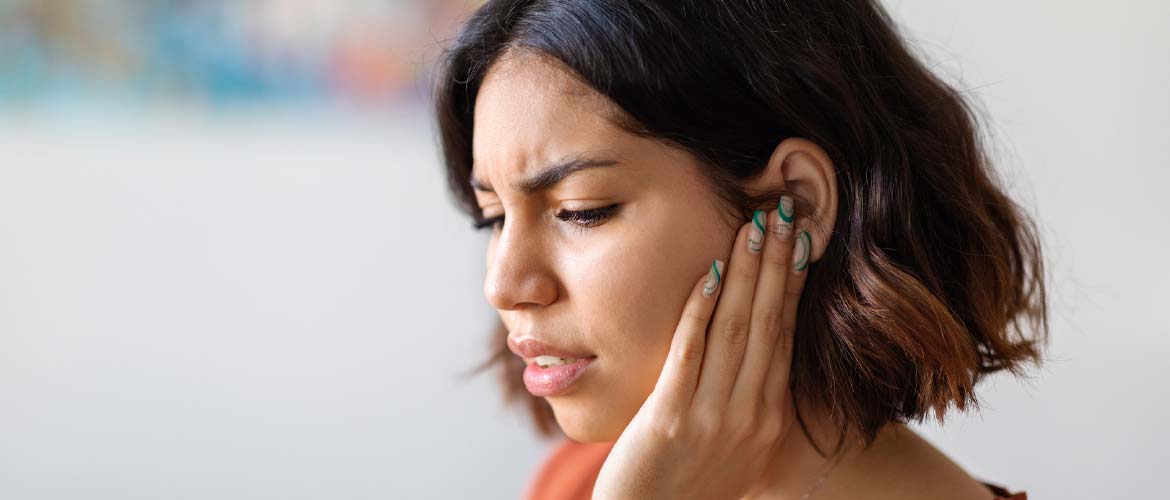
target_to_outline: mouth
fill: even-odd
[[[586,374],[589,367],[594,363],[596,356],[586,358],[582,358],[542,368],[539,364],[534,363],[527,366],[523,374],[523,381],[527,390],[533,395],[539,397],[546,397],[564,395]]]
[[[547,355],[542,355],[534,358],[524,358],[525,363],[530,366],[536,366],[543,369],[571,364],[583,360],[589,360],[594,359],[598,356],[592,356],[580,358],[569,358]]]
[[[506,340],[508,348],[515,354],[523,359],[528,366],[534,364],[544,367],[557,366],[584,359],[597,358],[594,354],[571,348],[558,346],[548,341],[543,341],[531,336],[516,338],[509,335]]]
[[[513,338],[510,334],[505,340],[510,350],[525,361],[526,365],[523,375],[523,382],[530,393],[538,397],[545,397],[565,394],[584,375],[596,359],[596,355],[566,347],[557,346],[530,336]]]

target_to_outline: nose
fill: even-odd
[[[536,306],[546,306],[556,301],[558,290],[555,275],[547,256],[551,254],[540,238],[530,233],[524,234],[519,226],[511,226],[501,232],[493,248],[489,246],[488,252],[487,271],[484,284],[484,293],[489,303],[498,310],[510,310]]]

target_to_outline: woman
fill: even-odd
[[[1026,498],[968,474],[903,423],[979,405],[973,386],[985,375],[1006,369],[1017,375],[1037,362],[1048,331],[1040,245],[1030,221],[995,181],[969,104],[910,55],[886,13],[872,0],[800,1],[705,1],[503,0],[484,3],[470,18],[441,62],[435,104],[450,188],[478,228],[490,231],[484,293],[501,318],[488,365],[501,366],[508,398],[526,400],[541,434],[566,436],[528,487],[529,498],[957,499]]]

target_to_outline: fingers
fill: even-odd
[[[722,260],[714,260],[704,278],[694,285],[673,336],[668,357],[653,393],[655,407],[669,415],[683,415],[693,408],[702,418],[719,420],[731,409],[754,409],[780,414],[787,399],[796,315],[812,248],[806,220],[796,222],[790,197],[785,196],[776,209],[768,212],[765,235],[754,230],[762,217],[745,224],[737,234],[730,261],[726,267]]]
[[[766,377],[774,363],[784,361],[780,359],[774,360],[774,351],[784,323],[787,319],[787,303],[796,302],[795,298],[789,299],[785,292],[790,281],[790,273],[793,268],[793,214],[791,198],[786,195],[774,210],[769,211],[767,225],[769,229],[762,253],[757,288],[751,308],[751,332],[746,353],[730,398],[731,408],[753,408],[759,405]]]
[[[714,260],[705,276],[694,285],[683,310],[672,340],[667,359],[652,394],[656,401],[657,408],[669,415],[680,415],[690,408],[706,346],[706,331],[722,289],[723,274],[725,270],[725,263],[720,260]]]
[[[789,380],[791,369],[792,353],[799,301],[807,276],[807,268],[810,260],[812,249],[811,237],[807,229],[807,220],[802,220],[798,225],[793,243],[791,271],[784,287],[785,295],[779,336],[773,354],[773,359],[764,385],[764,399],[767,407],[780,412],[788,398]]]
[[[763,234],[759,234],[751,229],[763,226],[764,213],[760,212],[759,217],[741,227],[734,244],[728,266],[726,279],[710,325],[701,373],[692,403],[698,414],[716,418],[724,413],[741,364],[751,329],[752,302],[757,286],[757,277],[760,265],[760,253],[752,250],[757,242],[762,242]]]

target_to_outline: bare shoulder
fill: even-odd
[[[870,450],[857,456],[850,468],[854,480],[842,485],[841,498],[869,498],[877,500],[895,499],[908,500],[947,498],[957,500],[992,500],[995,496],[989,489],[946,455],[905,425],[891,424],[882,430]]]

